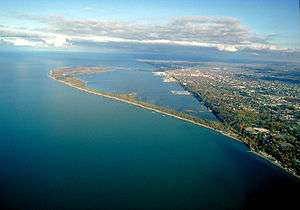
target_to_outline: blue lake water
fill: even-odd
[[[143,64],[137,64],[135,61],[140,55],[118,54],[44,52],[9,52],[1,51],[0,56],[0,198],[3,209],[211,209],[257,209],[257,207],[286,206],[297,203],[296,196],[299,191],[299,181],[268,162],[248,152],[247,147],[213,131],[126,104],[87,94],[63,85],[48,78],[47,73],[51,69],[63,66],[91,66],[99,65],[115,68],[126,66],[133,70],[143,68]]]
[[[171,91],[182,91],[184,90],[179,84],[175,83],[169,83],[163,82],[163,78],[159,76],[154,75],[153,72],[155,69],[142,70],[130,69],[123,70],[118,70],[105,72],[103,73],[87,75],[80,76],[81,79],[87,82],[87,86],[102,90],[106,92],[119,93],[123,94],[132,93],[136,94],[137,99],[161,106],[169,108],[180,112],[184,112],[193,116],[211,120],[216,120],[216,117],[202,104],[195,98],[191,95],[174,95]]]

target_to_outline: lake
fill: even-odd
[[[134,54],[56,52],[0,51],[0,179],[1,205],[8,209],[257,209],[257,207],[286,206],[298,203],[296,197],[299,190],[299,181],[271,163],[249,152],[246,146],[211,130],[123,103],[84,93],[61,84],[48,78],[47,74],[50,69],[66,66],[93,66],[98,65],[113,68],[124,67],[126,75],[136,72],[144,76],[141,70],[151,70],[149,66],[135,61],[146,56]],[[109,89],[109,82],[101,87]]]

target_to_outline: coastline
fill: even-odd
[[[276,166],[280,168],[290,175],[299,179],[300,179],[300,176],[295,173],[288,168],[284,167],[280,163],[269,156],[268,155],[261,152],[254,151],[246,142],[221,130],[217,129],[205,124],[197,122],[191,119],[183,117],[167,111],[168,110],[162,110],[149,105],[143,104],[141,102],[137,101],[133,101],[110,94],[109,93],[99,92],[95,90],[89,88],[85,86],[84,87],[80,87],[72,84],[63,80],[58,79],[53,76],[53,70],[50,70],[48,74],[49,78],[50,78],[65,85],[79,90],[86,93],[95,95],[111,99],[117,101],[125,103],[141,108],[155,112],[160,114],[169,116],[183,121],[191,123],[195,125],[199,126],[212,130],[221,134],[229,138],[244,144],[245,145],[249,148],[249,152],[250,152],[266,160]],[[81,80],[76,78],[78,80],[82,82]]]
[[[91,94],[100,96],[104,97],[118,101],[129,104],[158,113],[176,118],[193,124],[213,130],[226,136],[242,143],[246,144],[245,142],[241,140],[222,131],[216,129],[204,124],[198,122],[192,121],[194,120],[189,119],[164,111],[148,106],[141,104],[137,102],[130,101],[116,96],[114,96],[104,93],[97,92],[89,89],[76,86],[62,80],[57,79],[51,75],[52,70],[51,72],[50,70],[49,77],[52,79],[59,82],[64,84],[70,87],[72,87],[84,92]]]

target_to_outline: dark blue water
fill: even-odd
[[[134,107],[130,105],[83,93],[79,91],[62,85],[48,78],[47,74],[50,69],[62,66],[105,65],[129,64],[131,59],[136,59],[136,55],[96,54],[50,52],[0,52],[0,202],[3,209],[257,209],[257,207],[286,206],[297,202],[296,197],[299,190],[299,182],[268,162],[248,152],[245,146],[210,130]]]

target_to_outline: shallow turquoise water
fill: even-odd
[[[130,60],[137,57],[129,55],[91,54],[48,52],[0,52],[0,181],[1,203],[8,208],[21,209],[244,209],[265,205],[269,206],[274,203],[278,206],[293,203],[299,188],[299,182],[268,162],[249,153],[245,146],[213,131],[126,104],[87,94],[60,84],[48,78],[47,74],[50,69],[62,66],[91,65],[130,65]]]

